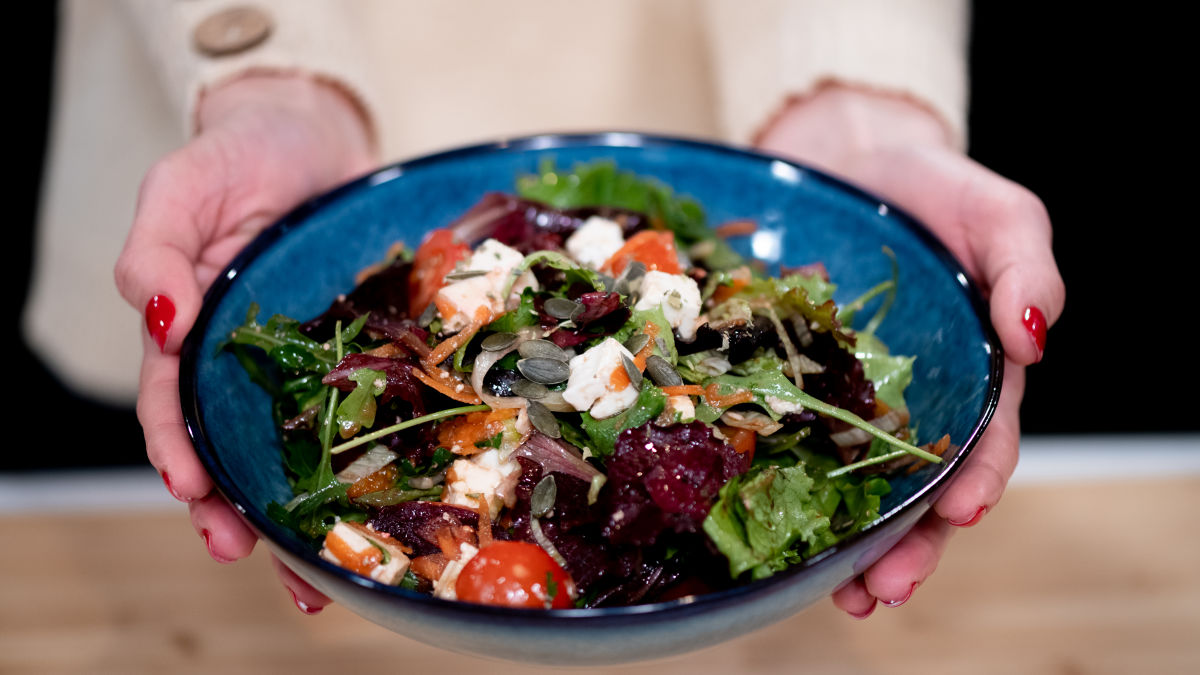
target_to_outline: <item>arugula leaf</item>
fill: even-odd
[[[814,480],[806,473],[803,464],[785,468],[771,466],[736,477],[725,484],[703,525],[705,531],[716,546],[729,560],[731,576],[735,578],[748,571],[753,579],[765,578],[795,562],[800,556],[791,549],[799,541],[811,549],[824,549],[837,541],[830,528],[830,519],[814,495]]]
[[[287,373],[313,372],[321,374],[328,373],[338,361],[337,355],[327,343],[319,343],[299,333],[300,321],[281,315],[273,315],[264,326],[257,322],[258,304],[251,304],[244,323],[233,330],[229,338],[220,345],[219,349],[228,348],[232,345],[246,345],[260,348]],[[361,328],[361,322],[365,323],[365,315],[354,322]]]
[[[656,418],[665,408],[667,396],[657,387],[644,380],[638,397],[633,406],[619,414],[597,421],[587,412],[581,413],[582,427],[591,442],[590,447],[595,455],[602,457],[611,456],[615,451],[615,444],[618,434],[627,429],[638,427]]]
[[[377,407],[376,399],[386,388],[386,376],[384,372],[367,368],[360,368],[350,375],[349,379],[357,383],[355,388],[342,402],[337,409],[337,424],[342,438],[350,438],[363,428],[369,428],[374,424]]]
[[[487,326],[488,331],[495,332],[517,332],[522,328],[537,325],[539,321],[534,302],[536,293],[532,287],[527,287],[522,292],[518,307],[503,314]]]
[[[733,364],[729,372],[735,375],[748,376],[769,370],[782,372],[786,362],[772,351],[759,347],[751,357],[737,364]]]

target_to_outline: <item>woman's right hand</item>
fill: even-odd
[[[258,537],[217,492],[197,457],[183,422],[178,385],[181,344],[197,317],[205,290],[226,265],[255,235],[305,199],[371,169],[376,163],[368,124],[360,109],[342,91],[303,76],[250,76],[231,81],[206,94],[197,109],[198,133],[190,142],[153,165],[143,181],[131,230],[114,273],[121,295],[146,317],[137,412],[144,431],[148,456],[173,496],[189,504],[192,523],[216,561],[231,562],[249,555]],[[312,614],[329,601],[281,565],[275,567],[299,608]]]

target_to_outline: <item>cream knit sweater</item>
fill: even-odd
[[[358,99],[371,118],[385,160],[393,161],[465,143],[549,131],[637,130],[746,143],[785,101],[830,80],[910,96],[939,114],[959,144],[964,136],[967,13],[963,0],[572,0],[448,0],[441,2],[410,0],[249,0],[271,18],[271,34],[262,44],[232,56],[210,57],[193,48],[193,31],[203,19],[246,0],[69,0],[63,4],[54,115],[30,301],[23,323],[26,338],[72,387],[103,400],[119,402],[135,398],[140,351],[140,318],[116,294],[110,273],[132,217],[138,181],[154,160],[184,142],[192,130],[195,105],[205,90],[248,71],[297,72],[335,82]],[[61,316],[75,316],[88,330],[87,340],[62,328]]]

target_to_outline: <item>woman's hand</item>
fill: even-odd
[[[911,101],[834,85],[821,90],[810,98],[790,104],[763,133],[758,144],[764,150],[797,159],[851,181],[906,210],[931,228],[957,257],[989,299],[991,319],[1005,349],[1006,361],[1001,399],[989,427],[961,471],[931,511],[915,528],[866,572],[833,595],[836,606],[861,619],[872,612],[878,600],[889,606],[901,605],[935,568],[953,526],[972,526],[998,502],[1018,460],[1019,408],[1024,389],[1024,368],[1042,359],[1047,329],[1062,313],[1065,290],[1051,251],[1051,226],[1044,206],[1033,193],[975,163],[954,148],[942,123],[932,114]]]
[[[258,538],[214,488],[193,448],[182,419],[178,385],[180,348],[200,309],[203,293],[229,261],[264,228],[305,199],[372,168],[376,162],[366,121],[350,99],[334,88],[300,76],[247,76],[222,86],[204,96],[197,110],[198,134],[188,144],[159,161],[143,179],[134,222],[115,271],[118,288],[127,301],[146,316],[137,413],[144,430],[148,455],[174,497],[188,503],[192,521],[214,559],[228,563],[248,555]],[[281,572],[280,576],[301,609],[313,613],[329,601],[293,574]]]

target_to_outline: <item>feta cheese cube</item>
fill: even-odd
[[[592,216],[566,240],[565,247],[568,254],[577,262],[592,269],[598,269],[625,244],[623,230],[619,224],[611,220],[597,216]]]
[[[464,267],[460,267],[457,271],[483,271],[484,275],[453,281],[440,289],[435,299],[435,303],[443,319],[443,329],[452,332],[460,331],[473,321],[480,309],[486,310],[489,320],[505,312],[510,298],[519,298],[522,291],[528,287],[538,288],[533,272],[526,271],[514,283],[508,298],[500,298],[513,270],[525,259],[520,252],[493,239],[488,239],[478,246]]]
[[[442,501],[476,510],[479,506],[479,499],[486,500],[493,520],[497,517],[502,506],[515,504],[515,489],[521,473],[520,464],[510,457],[501,459],[500,450],[493,448],[475,455],[469,459],[460,459],[453,462],[446,475]]]
[[[688,276],[680,274],[669,274],[652,270],[647,272],[641,281],[638,300],[633,309],[646,310],[661,306],[664,315],[673,328],[677,329],[679,336],[688,342],[694,338],[702,304],[700,291],[696,282]]]
[[[350,522],[338,522],[327,534],[319,555],[329,562],[364,575],[382,583],[394,585],[400,583],[411,562],[397,542],[387,534],[378,532],[363,524]]]
[[[567,386],[563,393],[563,399],[578,411],[589,411],[595,419],[603,419],[617,414],[630,407],[637,400],[638,392],[625,376],[618,375],[614,385],[614,372],[619,370],[624,374],[623,356],[633,359],[633,355],[621,344],[610,337],[580,355],[573,357],[569,363],[570,373]]]
[[[478,548],[470,544],[464,542],[460,544],[458,558],[448,562],[441,575],[434,583],[433,595],[442,599],[457,600],[456,587],[457,580],[463,568],[478,552]]]

